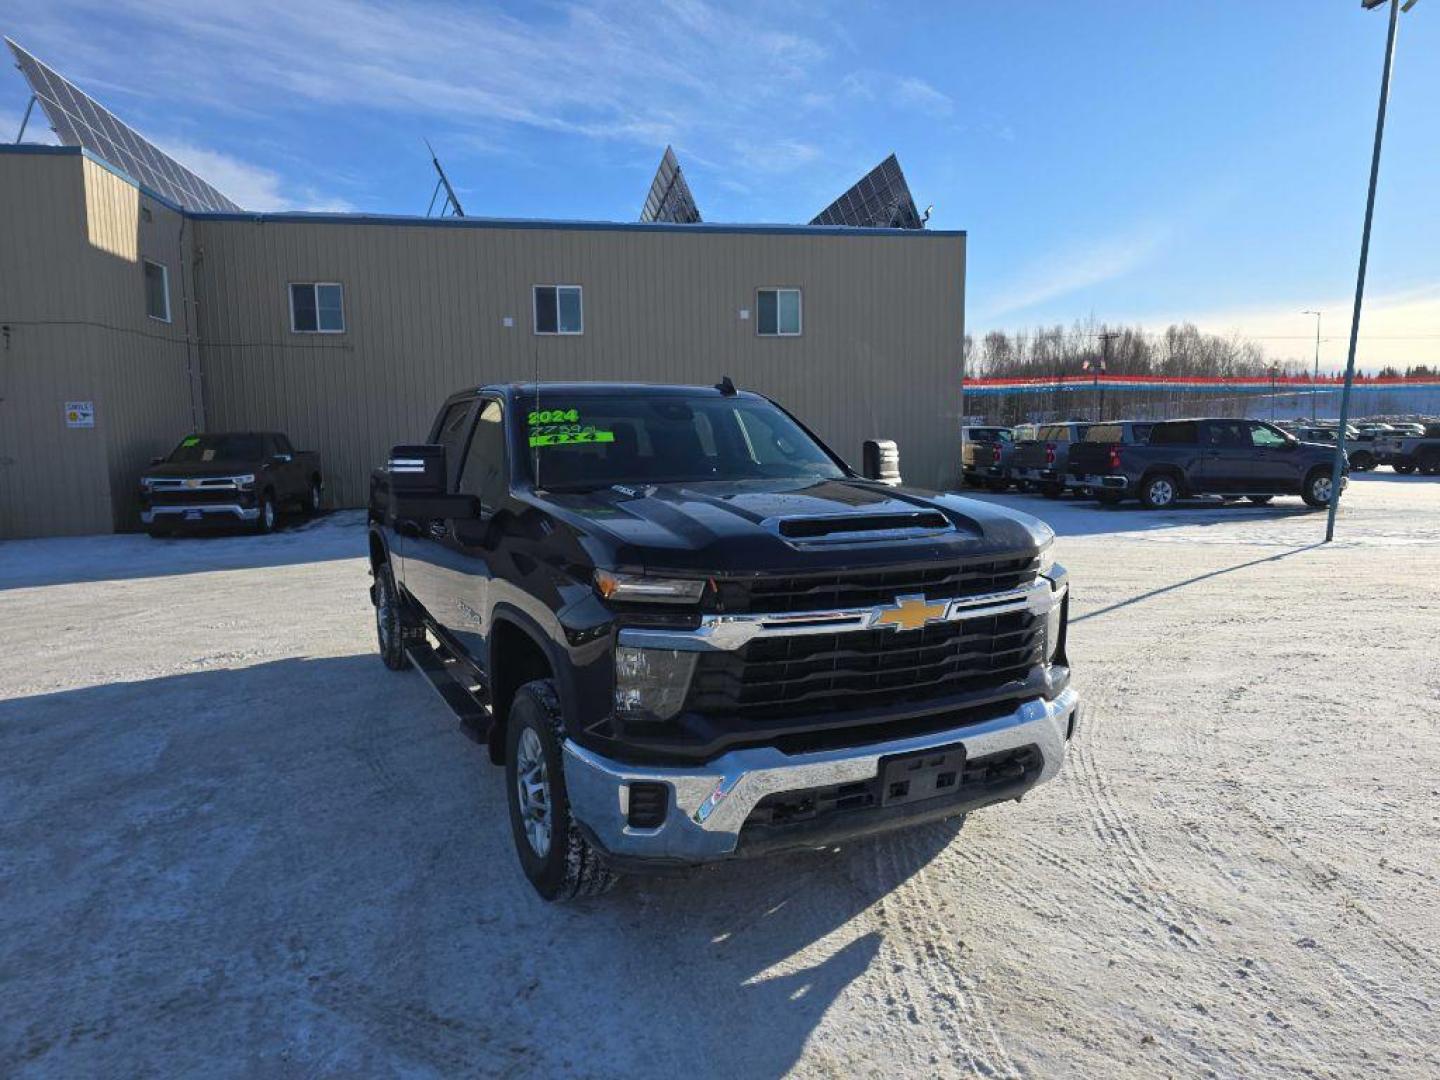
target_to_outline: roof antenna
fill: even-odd
[[[425,143],[432,157],[432,163],[439,177],[425,216],[429,217],[434,209],[435,202],[443,185],[447,197],[441,207],[439,216],[444,217],[449,212],[453,212],[453,216],[460,217],[465,217],[463,209],[431,144],[425,139]]]
[[[736,396],[737,390],[732,380],[728,375],[724,375],[719,383],[715,384],[715,388],[724,396]]]

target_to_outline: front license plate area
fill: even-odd
[[[184,520],[191,521],[199,521],[202,517],[202,512],[198,510],[187,510],[184,514]]]
[[[882,758],[880,772],[881,791],[880,806],[889,806],[917,802],[953,794],[960,785],[964,772],[965,750],[963,745],[959,745]]]

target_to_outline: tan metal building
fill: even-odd
[[[442,397],[463,385],[535,378],[714,383],[723,375],[782,402],[855,464],[865,438],[895,438],[907,482],[947,487],[957,480],[965,252],[962,232],[837,227],[585,223],[296,214],[192,214],[181,211],[76,147],[0,146],[0,512],[0,538],[135,528],[134,491],[145,464],[190,430],[273,429],[322,454],[330,505],[362,505],[369,471],[395,443],[422,438]]]

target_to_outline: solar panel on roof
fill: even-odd
[[[667,146],[649,191],[640,217],[640,221],[650,221],[689,224],[701,222],[701,217],[672,147]]]
[[[148,189],[191,211],[242,211],[240,206],[145,139],[103,106],[7,37],[6,41],[16,59],[17,64],[62,144],[86,148]]]
[[[924,227],[896,156],[892,153],[815,217],[809,224],[886,228],[919,229]]]

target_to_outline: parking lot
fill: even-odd
[[[539,903],[514,862],[500,772],[460,730],[418,675],[389,673],[375,657],[361,514],[343,512],[269,536],[155,541],[131,535],[0,543],[0,1075],[695,1075],[1286,1076],[1434,1076],[1440,981],[1440,481],[1385,472],[1353,477],[1334,544],[1321,548],[1325,518],[1294,499],[1152,512],[1022,495],[983,495],[1050,520],[1074,583],[1070,653],[1089,710],[1061,778],[1024,800],[938,826],[797,857],[727,866],[680,879],[627,880],[606,897],[565,908]]]

